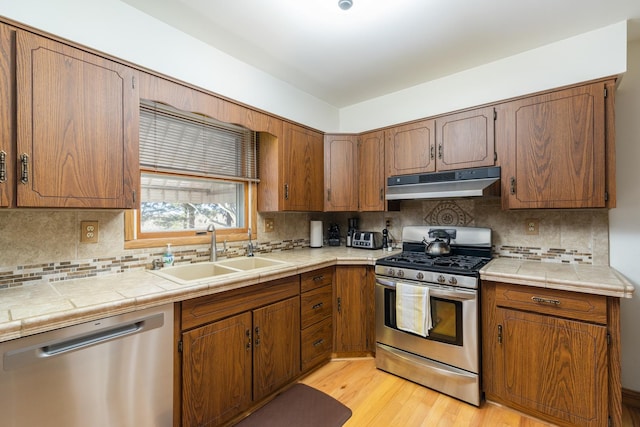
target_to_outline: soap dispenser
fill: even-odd
[[[167,246],[164,254],[163,255],[163,261],[164,267],[168,267],[173,265],[174,260],[174,256],[171,249],[171,244],[167,244]]]

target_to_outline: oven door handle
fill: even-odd
[[[442,289],[438,287],[426,285],[421,286],[428,286],[430,289],[429,295],[433,297],[438,297],[461,301],[472,300],[477,298],[477,291],[469,289],[470,290],[450,290]],[[376,282],[380,285],[384,286],[388,288],[395,288],[397,282],[378,277],[376,277]]]

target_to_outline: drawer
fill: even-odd
[[[332,315],[332,304],[333,298],[331,285],[329,285],[306,292],[301,295],[301,330],[320,321]]]
[[[497,283],[496,288],[496,306],[507,307],[573,319],[597,323],[606,324],[607,320],[607,302],[605,296],[580,293],[576,292]]]
[[[329,267],[327,268],[321,269],[301,274],[301,292],[306,292],[313,289],[332,284],[334,275],[335,267]]]
[[[333,335],[332,334],[332,319],[330,317],[306,329],[301,332],[301,369],[304,371],[318,364],[323,361],[331,359]]]

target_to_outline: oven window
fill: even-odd
[[[432,321],[433,327],[430,331],[426,339],[461,346],[463,345],[462,304],[462,302],[436,297],[431,297],[430,300]],[[385,308],[385,325],[405,333],[419,337],[425,338],[420,336],[406,331],[402,331],[397,328],[396,317],[396,294],[395,289],[387,289],[384,290]]]

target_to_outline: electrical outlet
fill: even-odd
[[[264,226],[265,232],[273,232],[274,230],[274,219],[272,218],[266,218],[264,221]]]
[[[526,219],[525,226],[525,231],[527,235],[538,235],[539,233],[539,219]]]
[[[385,228],[387,228],[387,229],[391,227],[392,223],[392,219],[390,218],[385,218]]]
[[[97,243],[99,234],[99,226],[98,221],[81,221],[81,236],[80,241],[83,243]]]

